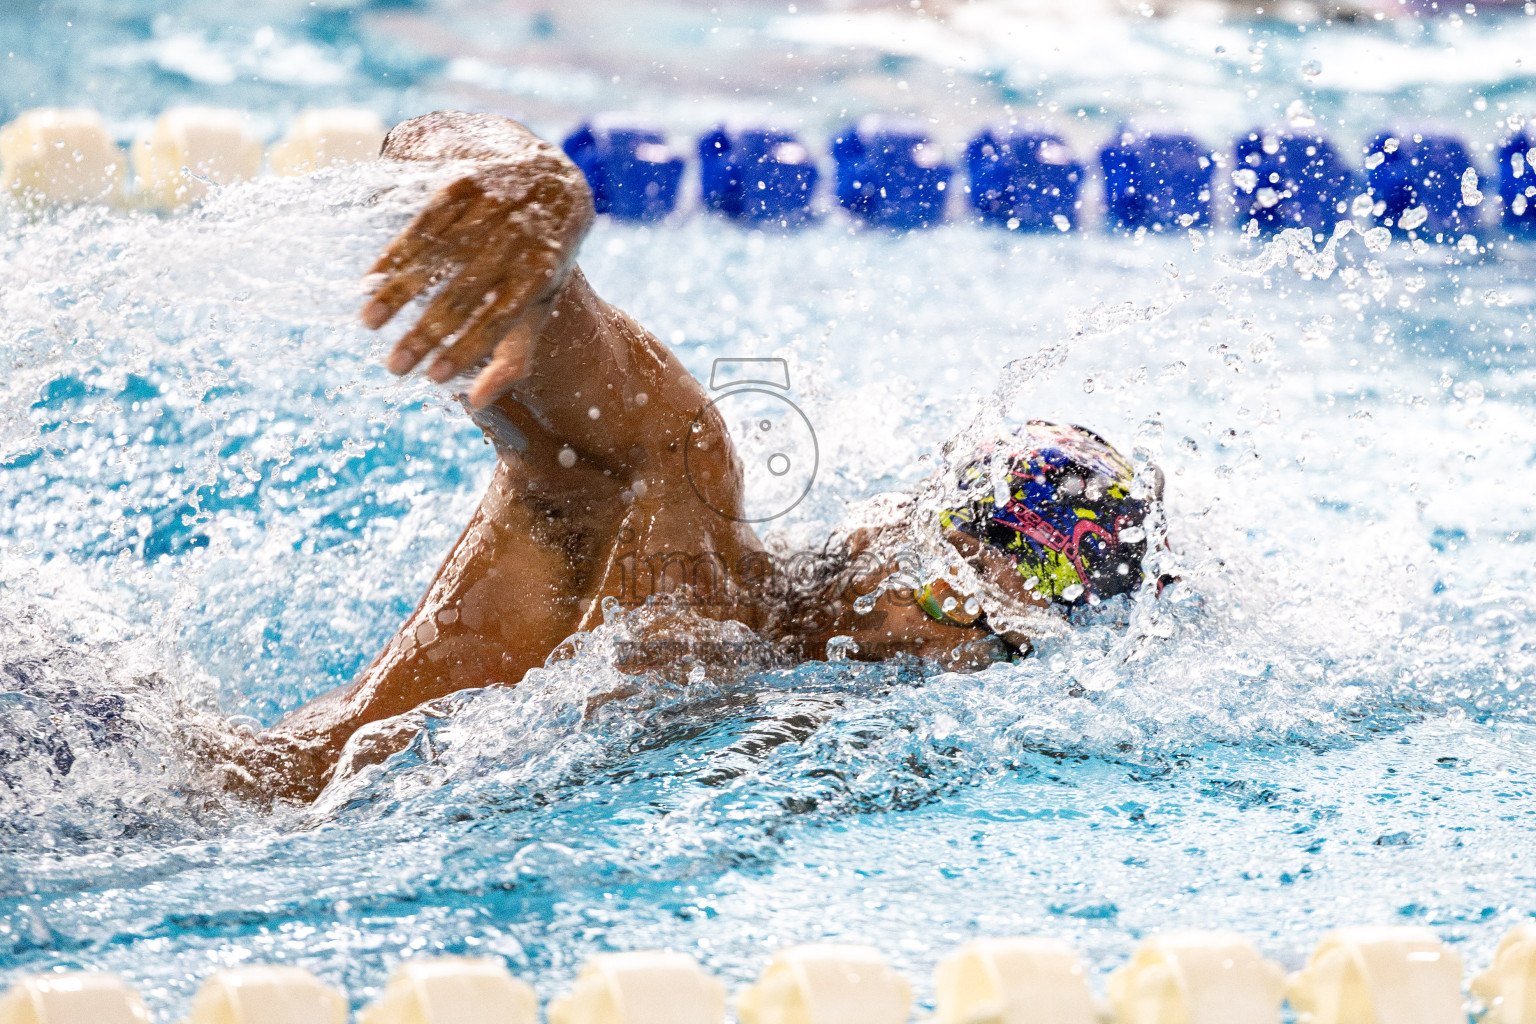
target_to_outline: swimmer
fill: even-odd
[[[705,619],[741,624],[793,660],[823,659],[833,637],[852,658],[884,658],[898,652],[964,670],[1029,652],[1029,618],[1001,614],[1003,606],[1042,609],[1099,601],[1142,584],[1143,522],[1157,495],[1136,496],[1130,464],[1102,439],[1081,428],[1033,423],[983,446],[965,461],[938,516],[938,535],[964,573],[906,579],[896,552],[909,542],[915,502],[890,498],[816,558],[808,577],[785,583],[752,527],[726,513],[743,506],[743,474],[727,428],[702,387],[660,341],[596,294],[576,265],[576,253],[594,217],[584,176],[559,150],[512,121],[489,114],[437,112],[400,124],[386,138],[382,155],[398,161],[470,160],[478,167],[439,191],[374,264],[377,287],[360,315],[367,328],[380,329],[429,287],[439,289],[386,359],[397,376],[419,369],[439,384],[467,379],[460,401],[497,450],[497,464],[486,494],[416,609],[360,678],[297,709],[241,750],[221,749],[239,791],[310,800],[323,788],[354,734],[388,739],[392,721],[435,699],[466,688],[517,684],[530,669],[544,665],[568,637],[603,624],[605,598],[633,606],[637,567],[654,567],[646,586],[658,593],[688,583],[689,610]],[[710,572],[673,577],[666,570],[679,552]]]

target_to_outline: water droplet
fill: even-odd
[[[1461,195],[1463,205],[1470,207],[1479,205],[1483,198],[1483,193],[1478,189],[1479,180],[1475,168],[1468,166],[1461,176]]]
[[[1322,66],[1320,61],[1314,59],[1305,61],[1301,64],[1301,71],[1304,77],[1311,79],[1318,77],[1322,72]]]
[[[830,662],[845,662],[849,660],[850,655],[859,652],[859,646],[851,636],[842,635],[833,637],[826,642],[826,660]]]
[[[1384,227],[1377,227],[1364,232],[1362,237],[1368,250],[1374,253],[1382,252],[1389,248],[1391,241],[1390,231]]]
[[[622,606],[618,598],[613,596],[608,596],[603,598],[600,606],[605,624],[612,625],[622,613]]]
[[[1083,391],[1090,394],[1094,392],[1096,387],[1094,379],[1090,377],[1089,378],[1085,378],[1082,384]]]

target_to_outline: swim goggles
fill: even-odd
[[[960,626],[972,626],[977,624],[984,614],[979,600],[973,595],[962,595],[942,577],[914,588],[912,592],[915,602],[934,621],[945,624]]]

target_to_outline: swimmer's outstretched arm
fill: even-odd
[[[348,739],[358,730],[463,688],[519,682],[567,637],[600,621],[600,598],[616,591],[615,546],[646,552],[717,553],[730,565],[759,544],[749,527],[709,510],[694,486],[718,509],[740,504],[740,473],[725,425],[707,412],[690,461],[692,484],[683,471],[683,442],[709,402],[703,390],[664,345],[594,293],[575,265],[575,255],[593,217],[587,182],[563,154],[515,123],[493,115],[441,112],[402,123],[387,138],[383,155],[402,160],[465,159],[479,166],[438,193],[373,267],[381,282],[361,315],[369,327],[381,327],[424,289],[442,283],[419,320],[394,347],[387,364],[398,375],[419,365],[440,382],[473,373],[465,398],[473,417],[498,447],[498,465],[487,495],[414,613],[360,679],[290,713],[244,760],[252,777],[245,786],[308,799],[323,785]]]

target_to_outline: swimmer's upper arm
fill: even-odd
[[[624,313],[601,301],[578,270],[570,278],[537,344],[530,373],[494,404],[494,413],[516,429],[528,446],[515,454],[533,473],[557,473],[575,460],[611,475],[621,487],[640,479],[649,487],[686,484],[686,474],[698,485],[739,492],[741,476],[728,432],[700,385],[668,348]],[[717,508],[736,503],[740,493],[719,493],[709,502]],[[689,445],[688,464],[685,474],[684,447]]]

